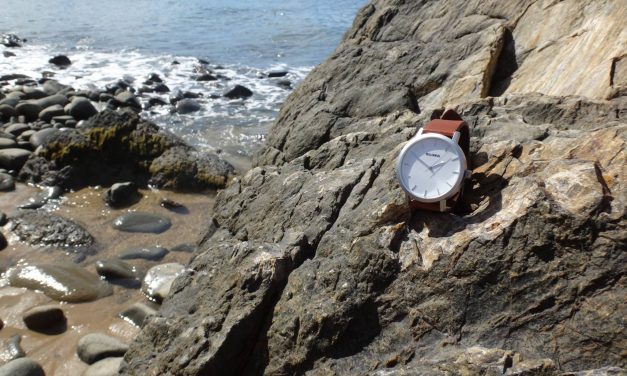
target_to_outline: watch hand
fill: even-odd
[[[423,161],[412,151],[410,151],[413,156],[421,163],[431,171],[432,167],[430,167]]]
[[[432,170],[434,169],[434,168],[442,166],[448,163],[453,158],[449,158],[447,161],[443,161],[435,163],[432,167],[431,165],[432,175],[433,177],[437,171]]]

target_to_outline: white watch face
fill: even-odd
[[[397,163],[397,174],[403,189],[416,199],[426,202],[436,202],[450,197],[458,191],[465,172],[466,164],[464,155],[460,147],[449,138],[438,134],[424,134],[410,141],[402,150]]]

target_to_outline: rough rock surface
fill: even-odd
[[[625,10],[620,1],[447,1],[415,2],[375,0],[361,10],[336,53],[314,70],[286,101],[252,170],[218,194],[214,216],[192,261],[176,281],[157,315],[147,318],[141,333],[126,354],[121,374],[205,375],[376,375],[399,374],[440,375],[510,375],[609,374],[625,371],[626,261],[627,152],[627,99],[615,85],[625,79],[619,69],[625,49],[622,25]],[[406,198],[395,177],[395,160],[404,143],[444,106],[455,108],[469,123],[472,135],[470,163],[473,171],[466,195],[455,213],[410,212]],[[602,81],[587,79],[610,66]],[[583,61],[577,51],[592,58]],[[595,42],[603,34],[607,42]]]
[[[37,245],[67,247],[85,247],[93,244],[93,237],[80,225],[68,219],[52,213],[36,211],[30,211],[11,218],[9,229],[22,240],[32,245]]]
[[[77,188],[89,185],[109,185],[121,181],[130,181],[144,187],[152,177],[151,184],[172,189],[186,189],[197,190],[224,186],[234,169],[227,163],[215,156],[202,156],[175,136],[162,131],[154,124],[143,120],[131,111],[121,113],[105,110],[87,120],[81,128],[49,134],[46,139],[46,143],[40,151],[31,155],[19,172],[19,178],[30,183],[61,186],[65,188]],[[185,169],[191,166],[198,166],[194,171],[201,172],[198,179],[193,179]],[[212,164],[202,162],[206,159],[212,161],[217,160]],[[177,174],[186,177],[179,179]],[[168,160],[174,164],[168,165]]]

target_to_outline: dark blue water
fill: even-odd
[[[139,85],[149,73],[158,73],[172,90],[193,91],[203,95],[199,100],[203,110],[189,115],[172,114],[172,105],[143,111],[143,115],[203,150],[220,151],[234,163],[243,165],[265,140],[265,136],[284,100],[313,67],[321,62],[334,50],[365,0],[269,0],[263,1],[185,0],[0,0],[0,33],[11,32],[29,40],[24,47],[10,50],[18,56],[4,59],[1,54],[5,48],[0,45],[0,74],[19,73],[37,77],[44,71],[53,71],[57,80],[77,88],[97,89],[123,78]],[[228,77],[226,81],[198,82],[193,79],[199,58],[211,61],[210,68],[223,77]],[[255,93],[252,97],[242,101],[210,98],[223,93],[235,84],[245,85]],[[74,64],[61,71],[48,63],[48,59],[57,54],[67,54]],[[284,70],[290,73],[283,79],[262,78],[270,70]],[[280,83],[285,79],[292,83],[290,88]],[[167,93],[161,99],[168,101]],[[172,65],[174,59],[181,64]]]
[[[312,66],[322,61],[335,47],[359,8],[365,4],[367,0],[268,0],[264,1],[244,0],[227,1],[223,0],[108,0],[104,1],[84,0],[2,0],[2,11],[0,15],[0,32],[12,31],[35,42],[69,49],[79,45],[106,51],[130,49],[154,53],[169,53],[175,55],[202,57],[223,64],[245,64],[257,67],[266,67],[278,63],[294,66]]]

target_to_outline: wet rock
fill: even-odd
[[[4,45],[6,47],[21,47],[22,43],[26,42],[26,39],[23,39],[14,34],[1,34],[0,37],[0,43]]]
[[[32,135],[29,139],[30,144],[35,148],[47,145],[50,140],[54,139],[59,130],[54,128],[47,128],[38,131]],[[59,107],[62,112],[64,108]]]
[[[230,99],[244,99],[249,97],[253,95],[253,92],[249,89],[241,85],[237,85],[231,89],[225,93],[222,95]]]
[[[123,182],[119,183],[113,184],[110,188],[105,191],[103,198],[106,204],[111,207],[121,207],[129,205],[137,201],[141,196],[139,193],[138,188],[136,184],[132,182]]]
[[[116,218],[113,223],[113,228],[121,231],[128,232],[160,233],[164,232],[170,228],[171,224],[170,220],[167,218],[159,215],[140,212],[130,212]]]
[[[70,115],[62,115],[58,116],[54,116],[52,119],[52,123],[55,124],[60,124],[64,125],[69,122],[71,121],[75,121],[75,119]],[[54,138],[56,137],[51,137]]]
[[[266,75],[270,78],[275,78],[287,76],[286,75],[290,72],[286,71],[271,71]]]
[[[16,54],[10,51],[3,51],[3,56],[6,58],[12,57],[16,56]]]
[[[115,260],[101,260],[96,262],[96,270],[98,274],[109,279],[113,278],[132,279],[137,277],[137,272],[135,268],[129,264],[123,261],[113,259]]]
[[[213,81],[217,80],[217,78],[211,74],[210,73],[206,73],[196,77],[196,81],[202,82]]]
[[[14,140],[7,138],[0,138],[0,149],[12,148],[16,148],[14,147],[18,144]]]
[[[170,149],[154,160],[151,164],[149,170],[152,176],[149,183],[155,186],[168,189],[189,189],[196,190],[210,188],[219,188],[225,186],[234,173],[234,169],[230,164],[214,154],[201,153],[180,147],[176,147]]]
[[[92,364],[85,370],[82,376],[117,376],[120,365],[123,361],[123,357],[107,357]]]
[[[5,213],[1,212],[0,213],[0,226],[4,226],[7,222],[7,215]]]
[[[23,314],[23,321],[29,329],[40,332],[48,332],[65,325],[66,321],[66,317],[61,307],[54,305],[47,305],[31,308]]]
[[[113,337],[100,333],[91,333],[81,338],[78,343],[77,352],[78,357],[84,362],[88,364],[92,364],[100,360],[107,358],[123,356],[128,349],[128,345]]]
[[[115,100],[118,102],[120,106],[140,109],[141,105],[139,101],[135,95],[132,92],[128,91],[123,91],[115,96]]]
[[[17,114],[24,116],[27,122],[31,122],[37,120],[38,116],[42,109],[40,105],[33,100],[31,101],[27,101],[19,103],[15,108]]]
[[[20,240],[32,245],[56,246],[61,247],[85,247],[93,244],[93,237],[80,225],[70,220],[52,213],[33,211],[28,211],[11,218],[9,230],[13,232]]]
[[[0,81],[7,81],[21,79],[26,79],[30,78],[29,76],[22,74],[13,73],[11,74],[5,74],[0,76]]]
[[[81,97],[75,97],[67,106],[66,104],[64,111],[75,119],[80,120],[88,119],[92,116],[97,114],[98,112],[89,99]]]
[[[44,376],[45,374],[41,366],[35,361],[29,358],[20,358],[11,361],[4,365],[0,367],[0,376]]]
[[[63,55],[58,55],[50,59],[49,58],[49,63],[50,63],[57,66],[61,68],[65,68],[71,65],[72,63],[70,59],[67,56]]]
[[[37,209],[42,207],[47,204],[51,200],[56,199],[60,197],[62,193],[62,189],[57,186],[53,187],[46,187],[42,189],[43,190],[33,197],[32,197],[25,203],[18,206],[21,209]]]
[[[161,206],[169,210],[174,210],[179,209],[184,207],[182,204],[172,200],[168,198],[161,198],[159,201],[160,206]]]
[[[152,73],[148,75],[147,80],[157,83],[162,83],[163,81],[159,74],[155,73]]]
[[[27,99],[40,99],[46,97],[48,94],[36,87],[24,86],[22,91],[25,95],[24,98]]]
[[[4,173],[0,173],[0,192],[14,191],[15,187],[15,183],[14,178],[10,174]]]
[[[149,247],[146,247],[130,249],[123,252],[117,257],[124,260],[139,259],[143,259],[153,261],[158,261],[162,259],[169,253],[168,249],[158,246],[153,246]]]
[[[148,103],[150,107],[156,106],[160,106],[167,105],[168,103],[162,99],[157,97],[154,97],[149,99]]]
[[[10,285],[16,287],[24,287],[33,290],[42,291],[46,296],[58,301],[75,303],[80,302],[92,301],[112,294],[112,289],[110,285],[102,280],[96,275],[73,263],[52,263],[50,264],[39,264],[19,265],[7,271],[8,280]]]
[[[157,265],[148,270],[142,284],[142,292],[150,299],[157,302],[162,302],[168,295],[174,281],[185,269],[183,265],[176,263],[167,263],[165,264]]]
[[[155,85],[153,89],[155,93],[165,93],[170,92],[170,88],[166,85],[162,83],[158,83],[160,84]]]
[[[4,249],[8,246],[8,243],[6,239],[2,233],[0,233],[0,251]]]
[[[8,170],[14,170],[19,171],[26,161],[32,152],[28,150],[16,148],[8,148],[6,149],[0,149],[0,167],[4,168]]]
[[[143,303],[136,303],[125,309],[120,313],[120,317],[127,321],[132,323],[137,326],[142,328],[145,321],[145,319],[156,314],[157,311]]]
[[[198,111],[203,107],[198,102],[192,99],[183,99],[176,102],[176,111],[180,114],[186,114]]]

